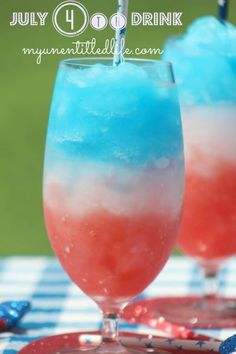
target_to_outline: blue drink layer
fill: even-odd
[[[229,23],[223,24],[214,17],[203,17],[196,20],[189,28],[185,35],[171,39],[166,43],[163,59],[173,62],[174,70],[179,89],[181,100],[183,104],[209,104],[213,102],[236,102],[236,27]]]
[[[129,63],[122,64],[118,67],[114,67],[98,64],[89,67],[77,68],[62,63],[57,77],[50,116],[47,141],[48,147],[62,151],[67,157],[100,160],[128,164],[140,164],[161,157],[175,156],[182,152],[182,145],[181,126],[179,108],[175,86],[170,84],[163,84],[155,71],[155,64],[151,63],[150,73],[139,66]]]

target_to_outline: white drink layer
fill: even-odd
[[[216,172],[223,163],[225,163],[236,166],[236,105],[226,104],[213,104],[215,105],[203,106],[192,106],[187,108],[182,107],[183,126],[184,132],[185,156],[188,168],[195,172],[209,176]]]
[[[173,219],[178,215],[181,207],[183,188],[183,174],[182,161],[177,159],[160,158],[150,167],[138,168],[127,168],[108,165],[104,163],[94,163],[82,161],[63,161],[63,163],[55,165],[53,168],[46,169],[45,174],[44,195],[47,205],[55,210],[63,208],[68,214],[76,216],[82,216],[87,213],[92,213],[103,210],[118,215],[131,215],[147,213],[153,213],[173,215]]]

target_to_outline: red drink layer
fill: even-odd
[[[196,258],[202,263],[211,262],[216,265],[220,260],[228,257],[236,253],[236,130],[235,107],[230,109],[210,109],[191,111],[187,112],[184,122],[185,143],[186,153],[186,187],[184,211],[179,242],[180,248],[187,254]]]
[[[51,242],[56,253],[64,268],[75,283],[87,294],[105,307],[125,302],[139,293],[152,281],[162,268],[168,257],[176,237],[176,230],[179,222],[166,216],[153,213],[146,213],[135,215],[116,215],[104,209],[89,212],[84,215],[67,215],[66,219],[63,204],[56,209],[52,209],[46,203],[45,210],[46,223]]]
[[[51,168],[45,175],[44,190],[44,206],[46,226],[50,240],[56,254],[69,276],[86,294],[94,299],[102,308],[111,309],[127,302],[147,287],[160,271],[167,260],[176,241],[179,228],[183,190],[183,173],[180,160],[176,159],[161,159],[152,167],[129,168],[103,163],[88,162],[81,160],[66,161]]]
[[[184,212],[184,218],[182,223],[181,232],[180,245],[185,252],[190,255],[201,258],[214,259],[227,257],[235,253],[236,249],[236,166],[225,163],[221,161],[214,176],[210,176],[199,175],[193,170],[191,170],[191,165],[187,169],[186,190],[186,194]]]

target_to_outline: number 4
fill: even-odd
[[[74,10],[66,10],[66,22],[70,23],[71,25],[71,30],[74,30]]]

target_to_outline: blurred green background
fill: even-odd
[[[10,0],[1,4],[0,25],[1,64],[0,109],[0,155],[1,159],[0,188],[0,255],[17,254],[52,254],[45,230],[43,218],[41,193],[44,146],[48,115],[53,86],[58,63],[64,56],[50,56],[44,57],[41,64],[37,65],[33,56],[23,56],[22,51],[23,46],[31,48],[71,47],[74,40],[88,40],[96,36],[98,43],[102,46],[106,38],[112,38],[114,33],[109,27],[104,31],[96,31],[89,28],[80,36],[72,38],[64,37],[55,31],[49,17],[57,5],[63,1],[56,0]],[[184,31],[185,27],[194,19],[199,16],[217,13],[216,0],[130,0],[130,11],[142,12],[177,11],[183,12],[183,27],[128,27],[127,46],[133,49],[137,47],[161,47],[168,36]],[[9,23],[13,12],[49,12],[46,27],[10,27]],[[80,0],[87,8],[90,14],[101,12],[109,16],[116,11],[116,0]],[[230,5],[230,21],[236,24],[236,2],[232,1]]]

